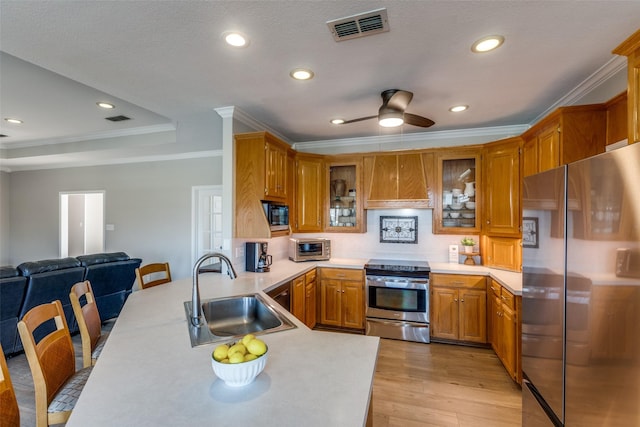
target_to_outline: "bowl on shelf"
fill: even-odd
[[[252,383],[259,374],[263,371],[267,361],[269,352],[267,346],[267,351],[262,355],[253,360],[245,362],[232,364],[219,362],[212,357],[211,360],[212,368],[216,376],[222,380],[227,386],[236,387],[244,386]]]
[[[470,219],[475,218],[475,213],[463,213],[462,216],[463,218]]]
[[[465,205],[467,209],[475,209],[476,205],[475,202],[470,201],[465,203],[467,204]]]
[[[463,205],[462,203],[453,203],[450,205],[451,209],[458,210],[462,209]]]
[[[449,213],[450,214],[448,215],[452,218],[456,219],[460,217],[460,212],[453,212]]]

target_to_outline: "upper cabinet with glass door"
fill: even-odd
[[[480,149],[471,149],[469,150],[452,150],[437,153],[436,157],[437,173],[437,195],[433,217],[433,232],[437,234],[470,234],[479,233],[481,228],[479,215],[481,211],[481,195],[477,193],[482,188],[481,183]]]
[[[325,231],[336,232],[366,232],[366,224],[362,201],[362,157],[327,157],[325,161],[327,170],[327,195],[325,205]]]

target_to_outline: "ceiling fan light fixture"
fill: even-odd
[[[9,117],[4,119],[7,122],[13,124],[18,124],[16,125],[23,124],[23,121],[19,119]]]
[[[490,36],[487,36],[480,39],[473,43],[471,47],[471,51],[475,53],[482,53],[490,51],[495,49],[501,46],[504,42],[504,37],[500,35],[494,35]]]
[[[452,107],[448,109],[450,110],[448,111],[453,112],[455,113],[464,111],[468,109],[470,107],[467,105],[457,105]]]
[[[101,108],[106,109],[114,109],[115,107],[116,106],[112,104],[107,102],[99,102],[95,103]]]
[[[395,111],[388,111],[379,114],[378,122],[380,126],[385,127],[396,127],[401,126],[404,122],[403,113]]]
[[[313,78],[314,74],[312,70],[303,68],[296,68],[291,71],[290,74],[291,77],[297,80],[309,80]]]
[[[335,119],[331,119],[330,122],[331,123],[335,125],[345,124],[345,120],[344,119],[336,118]]]
[[[230,31],[228,32],[224,32],[222,35],[226,43],[234,47],[244,47],[248,46],[249,42],[249,38],[245,35],[239,32]]]

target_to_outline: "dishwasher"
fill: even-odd
[[[272,298],[280,305],[290,312],[290,300],[291,282],[289,281],[281,284],[270,290],[266,291],[266,294]]]

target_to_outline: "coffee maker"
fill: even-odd
[[[245,249],[246,271],[253,272],[269,272],[270,270],[269,266],[272,264],[272,256],[267,254],[268,248],[268,242],[245,242]]]

